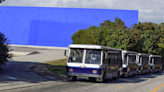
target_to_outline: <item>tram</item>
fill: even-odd
[[[137,63],[137,57],[138,53],[136,52],[130,51],[122,50],[122,63],[123,61],[122,65],[123,71],[122,72],[122,76],[125,77],[133,76],[137,75],[138,71],[137,73],[138,66]]]
[[[141,53],[130,51],[123,50],[99,45],[95,45],[77,44],[72,44],[68,46],[69,50],[68,56],[66,64],[66,76],[74,81],[80,78],[90,79],[94,79],[98,82],[103,82],[107,79],[114,79],[114,80],[121,76],[125,77],[134,76],[137,74],[141,75],[142,74],[158,72],[160,72],[162,68],[162,56],[158,55],[152,55]]]
[[[149,60],[150,58],[149,63],[150,67],[150,71],[151,73],[156,72],[160,72],[162,69],[162,56],[158,55],[150,55]]]
[[[68,46],[69,48],[69,52],[67,61],[66,66],[66,76],[73,80],[74,81],[78,79],[79,78],[96,79],[96,81],[101,82],[102,82],[107,79],[117,79],[117,78],[120,74],[119,70],[122,66],[121,51],[123,50],[97,45],[92,45],[76,44],[72,44]]]
[[[137,61],[138,65],[138,74],[141,74],[139,75],[149,73],[150,69],[149,66],[150,68],[149,61],[149,57],[150,55],[149,54],[139,53],[138,52],[138,57]]]

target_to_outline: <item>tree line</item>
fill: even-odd
[[[153,23],[149,22],[145,22],[143,23],[139,22],[138,24],[135,24],[131,27],[126,27],[124,22],[120,19],[116,17],[114,22],[112,22],[109,20],[103,21],[105,22],[101,23],[99,27],[93,26],[89,27],[88,29],[84,29],[80,30],[73,34],[72,38],[73,42],[73,44],[88,44],[101,45],[115,48],[132,51],[136,51],[137,52],[151,54],[160,55],[164,56],[164,23],[158,24]]]

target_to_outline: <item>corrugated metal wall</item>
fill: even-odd
[[[99,26],[99,24],[109,19],[109,20],[114,21],[114,17],[116,17],[120,18],[125,22],[127,27],[129,27],[133,25],[131,24],[138,23],[138,11],[136,10],[124,10],[104,9],[95,9],[75,8],[65,8],[37,7],[24,7],[4,6],[0,6],[0,31],[4,33],[10,39],[10,43],[12,44],[25,45],[30,45],[47,46],[66,47],[70,44],[72,43],[71,37],[74,33],[80,29],[85,29],[90,27],[91,26]]]

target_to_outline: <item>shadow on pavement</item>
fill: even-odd
[[[36,83],[46,81],[50,81],[46,79],[37,74],[38,73],[33,72],[31,68],[35,65],[40,64],[36,62],[27,62],[23,61],[25,62],[10,61],[6,63],[6,65],[1,67],[2,69],[0,72],[0,83],[8,82],[13,81],[20,81],[32,83]]]
[[[46,77],[50,77],[49,78],[45,78],[45,76],[43,78],[42,74],[46,73],[45,72],[40,70],[39,71],[43,73],[41,74],[37,73],[32,70],[33,66],[38,65],[42,65],[41,63],[35,62],[27,62],[23,61],[25,62],[13,61],[9,61],[6,65],[1,67],[2,69],[0,72],[0,83],[3,83],[13,81],[27,82],[32,83],[36,83],[50,81],[59,81],[59,80],[52,79],[51,80],[51,76],[53,76],[52,78],[56,78],[54,76],[58,76],[56,77],[61,78],[60,81],[65,78],[62,78],[62,76],[57,75],[50,73]],[[141,75],[136,75],[135,77],[123,78],[119,78],[116,80],[111,80],[113,79],[108,80],[105,82],[104,83],[104,84],[113,83],[137,83],[149,80],[150,79],[152,79],[164,74],[164,71],[163,71],[159,73],[154,73],[150,74],[152,73]],[[97,83],[94,81],[82,80],[79,80],[75,82],[82,82]],[[66,82],[74,82],[67,79],[63,80]],[[43,68],[45,68],[44,66]]]
[[[152,81],[154,77],[155,78],[161,75],[164,75],[164,71],[163,71],[159,73],[152,73],[140,75],[136,75],[135,77],[121,78],[117,78],[117,80],[110,79],[105,81],[103,84],[110,84],[113,83],[111,84],[116,83],[137,83],[149,80],[151,79]],[[77,81],[75,82],[85,82],[94,83],[98,83],[94,80],[90,80],[92,81],[84,79],[80,79]],[[70,82],[72,81],[67,81]]]

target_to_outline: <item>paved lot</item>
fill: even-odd
[[[45,79],[42,77],[33,72],[31,69],[32,66],[42,62],[59,59],[64,58],[65,58],[64,54],[63,56],[64,50],[39,50],[35,49],[31,51],[29,48],[29,52],[32,52],[36,50],[39,53],[25,56],[15,57],[14,56],[13,61],[10,61],[6,66],[2,67],[3,69],[0,74],[0,92],[153,92],[153,90],[156,89],[154,92],[164,92],[164,85],[163,87],[164,81],[164,72],[151,74],[142,75],[138,75],[134,77],[126,78],[120,78],[117,80],[109,80],[108,82],[104,83],[97,83],[89,81],[83,80],[79,80],[75,82],[69,81],[52,81]]]
[[[10,89],[10,88],[13,89],[21,87],[25,87],[31,85],[37,85],[44,82],[48,82],[50,81],[40,76],[31,70],[31,69],[33,66],[43,62],[54,60],[62,59],[63,58],[67,58],[64,55],[64,51],[66,50],[58,50],[46,49],[30,48],[26,48],[26,52],[28,52],[31,54],[24,56],[13,57],[13,61],[9,61],[6,65],[7,66],[2,66],[2,71],[0,73],[0,92],[2,91],[6,91]],[[21,52],[22,48],[16,47],[11,47],[14,48],[14,52]]]

